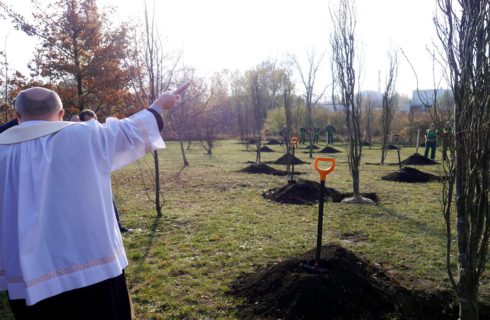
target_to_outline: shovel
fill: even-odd
[[[295,149],[298,145],[299,141],[299,138],[295,136],[293,136],[290,140],[290,145],[292,149],[292,153],[291,161],[293,161],[292,159],[294,159],[295,155]],[[295,182],[294,179],[294,164],[295,163],[291,164],[292,169],[290,178],[287,182],[291,184]]]
[[[400,154],[400,147],[398,146],[399,134],[395,134],[394,136],[393,134],[393,140],[394,138],[395,146],[397,147],[398,161],[399,159],[398,165],[399,163],[399,169],[402,170]]]
[[[318,222],[317,241],[315,262],[315,266],[318,268],[319,266],[321,251],[323,221],[324,199],[325,183],[327,175],[334,170],[335,165],[336,161],[335,158],[323,157],[317,157],[314,162],[314,166],[316,170],[320,176],[320,188],[319,205]],[[326,168],[320,166],[320,162],[330,163],[330,166]]]

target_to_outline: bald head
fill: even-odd
[[[19,121],[34,120],[62,120],[63,112],[62,103],[60,98],[57,93],[51,90],[39,87],[34,87],[21,91],[17,96],[15,102],[15,108],[18,115]],[[58,119],[60,114],[61,114],[61,119]]]

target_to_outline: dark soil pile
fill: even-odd
[[[295,204],[314,204],[319,201],[320,183],[313,181],[300,179],[295,183],[289,184],[279,187],[267,190],[262,194],[266,199],[280,203]],[[342,193],[332,188],[327,187],[324,192],[326,201],[338,202],[347,197],[351,197],[353,193]],[[377,203],[379,200],[375,193],[362,193],[363,196],[371,199]]]
[[[407,167],[403,167],[401,170],[391,173],[381,177],[382,180],[391,181],[401,182],[414,183],[425,183],[433,181],[441,181],[441,177],[427,173],[421,171],[414,168]]]
[[[305,164],[308,162],[305,162],[296,157],[291,154],[286,154],[273,162],[274,164],[287,165],[288,163],[288,158],[289,160],[289,164],[299,165],[300,164]]]
[[[270,145],[279,145],[280,143],[280,141],[274,138],[271,138],[267,140],[267,144]]]
[[[362,142],[362,145],[365,146],[371,146],[371,143],[367,142],[369,141],[366,141]]]
[[[396,280],[368,261],[337,245],[324,245],[319,266],[326,272],[312,272],[305,268],[304,264],[313,265],[314,250],[268,267],[258,272],[242,276],[232,284],[231,294],[245,298],[247,303],[238,310],[241,319],[306,319],[310,320],[349,319],[386,319],[390,315],[396,314],[398,319],[426,319],[437,320],[457,318],[457,308],[454,297],[450,291],[437,292],[411,291],[400,286]]]
[[[261,152],[275,152],[274,150],[266,146],[262,146],[260,149]]]
[[[287,172],[285,171],[275,169],[263,163],[254,163],[238,171],[241,172],[255,174],[265,174],[283,176],[287,175]]]
[[[425,157],[417,153],[415,153],[406,159],[401,162],[402,165],[433,165],[437,164],[437,162],[431,159]]]
[[[328,147],[324,147],[321,151],[320,149],[319,153],[338,153],[342,152],[332,147],[326,146]]]
[[[317,202],[319,197],[320,183],[308,180],[299,179],[296,183],[288,184],[282,187],[274,188],[264,192],[263,195],[266,199],[281,203],[296,204],[313,204]],[[340,202],[343,198],[341,193],[332,188],[327,187],[325,191],[325,198],[331,198],[333,202]]]

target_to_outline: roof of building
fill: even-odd
[[[428,89],[426,90],[415,90],[412,92],[412,96],[410,104],[410,107],[432,107],[432,106],[436,100],[448,95],[452,94],[451,90],[447,89]]]

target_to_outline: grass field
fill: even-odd
[[[245,146],[235,141],[221,141],[209,157],[196,143],[187,153],[190,166],[183,168],[178,143],[169,142],[167,149],[160,152],[162,184],[165,202],[162,217],[157,219],[152,203],[148,198],[152,187],[151,174],[152,158],[148,156],[133,165],[114,173],[112,179],[114,191],[123,223],[136,231],[123,237],[130,264],[126,272],[137,319],[238,319],[236,308],[244,302],[228,294],[230,284],[240,276],[313,248],[316,242],[317,206],[279,204],[265,200],[261,195],[264,190],[284,185],[286,177],[240,173],[236,171],[247,166],[245,162],[255,160],[255,153],[245,151]],[[399,169],[393,165],[379,166],[363,164],[361,178],[361,192],[377,192],[380,202],[377,206],[360,206],[332,203],[325,204],[323,241],[338,243],[386,269],[405,286],[412,288],[449,288],[445,263],[445,226],[441,211],[441,183],[411,184],[382,181],[379,177]],[[344,147],[336,145],[343,152],[334,155],[337,159],[337,168],[327,179],[327,186],[343,192],[351,191],[351,182]],[[379,162],[380,152],[379,147],[365,148],[362,163]],[[317,181],[318,177],[311,164],[297,166],[296,170],[306,173],[300,177]],[[482,299],[490,298],[490,274],[487,270],[481,282]],[[366,241],[353,242],[342,240],[344,234],[357,232],[366,235]],[[283,151],[281,146],[268,146],[278,152],[261,154],[264,161],[274,160],[280,157]],[[4,296],[0,303],[0,319],[10,319]],[[439,174],[437,166],[419,166],[420,171]],[[404,159],[415,152],[415,148],[403,147],[400,158]],[[387,163],[397,162],[396,151],[388,151]],[[302,149],[295,154],[304,161],[313,162]],[[279,170],[285,167],[273,166]]]

